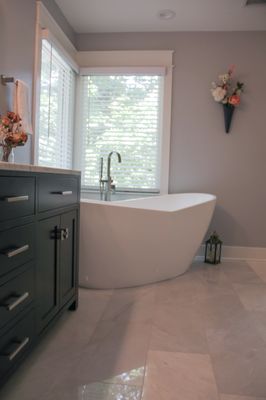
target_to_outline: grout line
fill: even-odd
[[[158,286],[158,284],[156,283],[152,286],[154,286],[154,292],[153,307],[152,316],[150,324],[150,330],[149,337],[147,341],[147,350],[145,360],[144,372],[141,390],[141,399],[139,400],[142,400],[144,392],[144,387],[146,378],[147,368],[147,363],[150,350],[151,341],[153,328],[154,320],[153,320],[155,312],[156,300],[156,294]]]

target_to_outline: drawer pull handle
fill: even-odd
[[[9,304],[7,300],[3,305],[8,311],[12,311],[13,310],[22,303],[29,297],[29,292],[25,292],[25,293],[18,297],[16,297],[16,299],[12,302],[10,303]],[[12,299],[16,296],[12,296],[11,299]]]
[[[29,250],[29,245],[27,244],[18,248],[13,249],[5,251],[5,253],[4,253],[8,258],[12,258],[13,257]]]
[[[19,344],[18,345],[15,350],[11,353],[6,355],[7,356],[9,361],[12,361],[23,349],[29,342],[30,341],[29,337],[27,337],[21,342],[15,342]]]
[[[28,201],[29,200],[29,196],[28,195],[25,195],[21,196],[13,196],[4,198],[4,202],[5,201],[9,203],[12,203],[24,201]]]
[[[56,192],[53,192],[53,194],[55,194],[65,196],[72,195],[73,193],[73,191],[60,191]]]

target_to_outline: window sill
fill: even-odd
[[[111,194],[111,198],[113,201],[120,200],[124,200],[141,198],[146,197],[157,196],[160,194],[158,193],[153,193],[133,192],[124,192],[118,191],[116,192]],[[81,199],[100,200],[100,192],[95,190],[83,190],[85,189],[81,190]]]

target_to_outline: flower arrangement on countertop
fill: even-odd
[[[234,110],[234,108],[240,104],[240,96],[243,91],[244,83],[237,81],[235,85],[232,88],[232,77],[236,66],[231,66],[226,74],[219,75],[219,83],[213,82],[212,83],[211,93],[215,101],[222,104],[224,109],[225,129],[227,134],[230,128],[232,117]]]
[[[235,67],[231,66],[226,74],[219,75],[219,83],[212,82],[212,88],[211,90],[214,100],[223,104],[230,104],[236,106],[240,104],[240,96],[243,91],[244,83],[237,81],[236,86],[231,89],[232,76],[234,72]]]
[[[26,133],[22,129],[21,123],[21,119],[17,113],[11,112],[7,112],[7,114],[3,116],[0,116],[0,145],[3,149],[2,161],[7,161],[12,149],[18,146],[23,146],[27,141],[28,137]]]

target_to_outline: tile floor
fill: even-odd
[[[186,274],[173,280],[139,288],[108,291],[80,290],[80,306],[77,312],[66,313],[6,385],[0,392],[0,400],[168,400],[266,400],[266,262],[256,262],[225,262],[218,266],[194,263]]]

